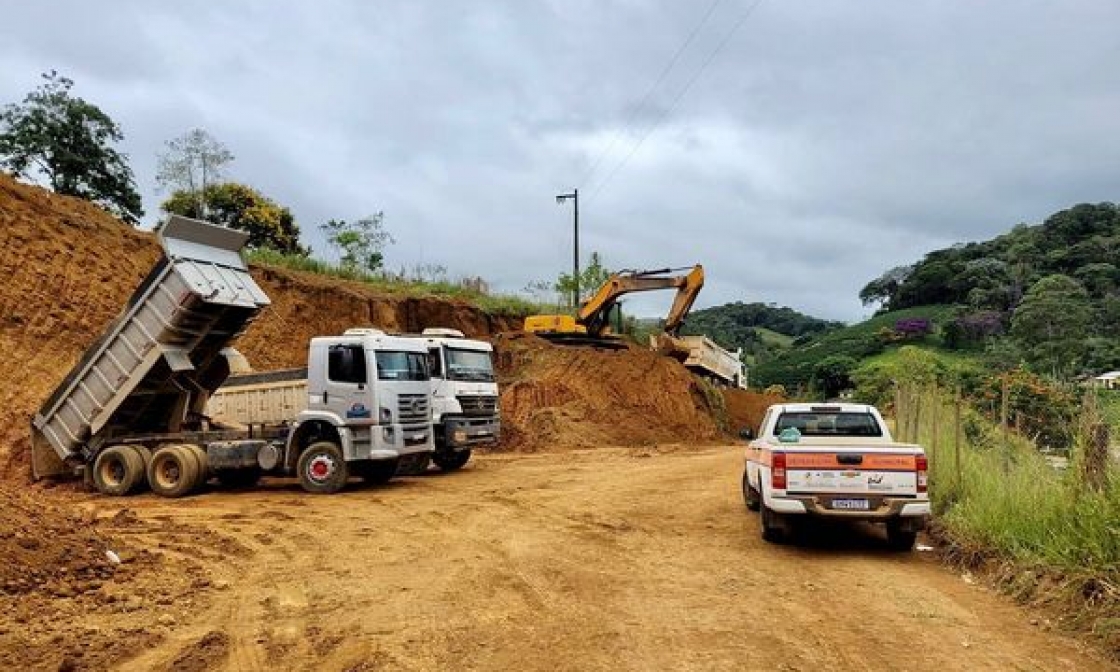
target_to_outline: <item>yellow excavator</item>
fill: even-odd
[[[628,293],[668,289],[676,289],[677,293],[665,323],[664,332],[671,336],[676,336],[704,283],[704,269],[698,263],[685,274],[673,275],[669,274],[686,269],[664,269],[640,271],[622,271],[612,274],[588,301],[582,304],[577,315],[540,315],[527,317],[524,324],[525,331],[562,343],[603,345],[617,344],[617,339],[611,335],[610,316],[620,297]]]

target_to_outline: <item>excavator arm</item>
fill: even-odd
[[[575,321],[587,328],[588,335],[595,337],[603,335],[608,330],[611,311],[621,296],[631,293],[676,288],[677,292],[671,309],[666,319],[665,332],[675,336],[692,306],[705,281],[703,267],[697,263],[686,275],[665,275],[674,269],[662,269],[649,271],[623,272],[612,274],[591,299],[582,306]]]

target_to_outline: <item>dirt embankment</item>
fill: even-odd
[[[606,350],[580,346],[558,346],[531,335],[517,332],[499,335],[494,341],[498,356],[499,381],[502,387],[503,445],[506,449],[534,452],[552,449],[606,445],[637,446],[656,443],[703,443],[722,439],[711,409],[695,378],[677,362],[645,349]]]
[[[88,202],[20,184],[0,174],[0,276],[6,280],[0,284],[0,476],[19,477],[26,473],[29,417],[118,312],[161,254],[153,235],[130,228]],[[272,268],[253,268],[253,273],[273,302],[237,344],[257,369],[305,365],[306,345],[311,336],[338,333],[353,326],[376,326],[389,330],[412,331],[435,325],[457,328],[474,337],[516,327],[513,319],[490,316],[469,303],[438,298],[393,296],[378,293],[359,283]]]
[[[731,432],[737,434],[741,429],[749,428],[753,431],[757,432],[767,408],[771,405],[788,401],[783,397],[749,390],[733,389],[724,389],[723,394]]]

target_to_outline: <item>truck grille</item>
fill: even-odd
[[[398,415],[400,424],[408,425],[413,424],[426,424],[430,421],[429,410],[429,404],[427,395],[405,394],[401,394],[398,399],[399,405],[399,410]]]
[[[463,415],[474,416],[491,416],[496,413],[497,405],[497,397],[486,395],[461,395],[456,397],[462,409]]]

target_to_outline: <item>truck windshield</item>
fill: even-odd
[[[778,436],[783,431],[790,428],[796,428],[802,436],[832,436],[877,437],[882,436],[882,430],[874,416],[869,413],[859,412],[785,412],[780,415],[774,429],[774,435]]]
[[[447,376],[450,380],[491,382],[495,380],[492,363],[491,353],[486,351],[468,350],[449,347],[446,348]]]
[[[376,357],[378,377],[381,380],[404,380],[421,381],[429,379],[426,353],[422,352],[390,351],[376,351]]]

